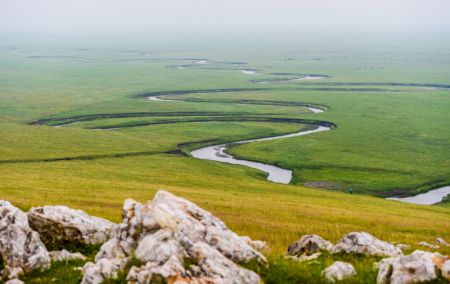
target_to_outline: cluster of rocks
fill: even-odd
[[[343,253],[348,254],[355,254],[368,256],[385,257],[375,265],[378,270],[377,283],[382,284],[394,283],[399,284],[416,283],[435,280],[439,277],[438,271],[446,279],[450,281],[450,257],[438,253],[434,253],[417,250],[409,255],[403,255],[403,249],[409,249],[409,246],[402,244],[395,245],[378,239],[366,232],[353,232],[346,235],[335,245],[328,241],[317,235],[305,235],[288,247],[287,257],[300,261],[307,261],[318,258],[323,251],[333,254]],[[333,283],[356,275],[356,269],[349,263],[337,261],[321,272],[323,276],[329,282]],[[438,239],[441,244],[447,243],[442,239]]]
[[[159,191],[151,201],[144,205],[130,199],[126,200],[123,207],[122,223],[116,224],[101,218],[91,216],[80,210],[76,210],[63,206],[48,206],[31,208],[27,214],[6,201],[0,201],[0,253],[5,267],[1,273],[4,280],[9,280],[7,284],[20,283],[19,277],[32,271],[49,269],[51,261],[79,259],[86,260],[85,256],[79,253],[72,253],[64,249],[59,251],[48,251],[46,247],[59,247],[103,244],[95,257],[95,261],[86,263],[81,269],[83,273],[82,283],[87,284],[101,283],[108,279],[116,278],[121,271],[128,270],[127,281],[131,283],[154,283],[163,280],[172,283],[259,283],[262,279],[254,272],[239,265],[253,261],[259,265],[267,265],[267,260],[261,253],[268,245],[263,241],[253,241],[248,237],[239,236],[229,229],[221,220],[190,202],[164,191]]]
[[[83,269],[84,275],[82,283],[87,284],[100,283],[107,278],[114,278],[135,257],[137,264],[132,265],[126,278],[129,283],[154,283],[161,279],[165,279],[172,283],[260,283],[260,277],[254,272],[243,268],[239,264],[254,261],[263,265],[267,265],[267,261],[260,251],[267,245],[262,241],[253,241],[247,237],[240,237],[229,229],[221,220],[190,202],[164,191],[159,191],[151,202],[144,205],[130,199],[124,202],[122,222],[117,229],[115,237],[111,239],[102,246],[93,263],[87,263]]]
[[[165,282],[170,283],[233,283],[254,284],[262,282],[260,276],[254,272],[240,265],[251,262],[256,265],[267,266],[267,261],[262,252],[267,249],[267,243],[260,241],[254,241],[245,236],[239,236],[228,228],[221,220],[187,200],[177,197],[165,191],[158,191],[153,199],[145,204],[128,199],[124,202],[121,223],[115,224],[107,220],[89,215],[83,211],[61,206],[45,206],[32,208],[26,213],[6,201],[0,201],[0,254],[4,268],[1,272],[2,279],[9,284],[20,284],[19,277],[35,270],[44,270],[49,268],[52,261],[87,260],[84,255],[63,250],[48,251],[47,248],[79,247],[85,245],[101,245],[100,251],[96,255],[94,260],[79,268],[83,272],[82,284],[96,284],[123,275],[128,283],[144,284]],[[450,259],[440,254],[417,250],[407,256],[402,252],[410,247],[401,243],[396,245],[380,240],[365,232],[353,232],[346,235],[334,245],[330,242],[317,235],[305,235],[289,246],[287,256],[298,261],[309,261],[319,258],[322,253],[337,254],[356,254],[384,258],[375,265],[378,270],[377,283],[383,284],[392,283],[403,284],[434,280],[441,275],[450,281]],[[357,272],[351,263],[337,261],[322,271],[322,275],[329,283],[356,276]],[[435,241],[442,246],[449,245],[445,240],[439,238]]]
[[[442,246],[450,246],[450,244],[448,242],[441,238],[437,238],[436,241],[436,245],[431,244],[424,241],[417,243],[418,245],[432,249],[438,249]]]
[[[10,283],[20,283],[19,277],[35,270],[44,270],[49,268],[51,261],[57,261],[77,259],[86,259],[81,253],[71,253],[66,250],[48,252],[47,247],[56,247],[71,243],[75,245],[90,244],[100,244],[111,238],[117,225],[101,218],[92,217],[80,210],[74,210],[64,206],[50,206],[31,208],[27,214],[22,211],[7,201],[0,200],[0,254],[4,268],[1,272],[2,278]]]

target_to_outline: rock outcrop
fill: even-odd
[[[83,245],[89,245],[102,244],[112,237],[116,227],[116,224],[101,218],[88,215],[86,212],[69,208],[65,206],[44,206],[31,208],[28,214],[28,219],[32,229],[39,233],[43,242],[48,246],[62,247],[66,244]]]
[[[172,283],[176,280],[194,283],[260,283],[260,277],[254,272],[241,267],[239,263],[254,261],[266,265],[266,258],[251,245],[252,241],[239,236],[230,230],[221,220],[190,202],[164,191],[159,191],[151,202],[144,205],[129,199],[124,202],[122,222],[118,227],[115,237],[104,244],[95,259],[95,263],[85,264],[83,282],[85,284],[99,283],[108,277],[112,277],[123,268],[130,258],[136,258],[140,265],[132,266],[127,276],[127,280],[134,283],[149,283],[163,279]]]
[[[303,254],[310,255],[321,251],[325,251],[329,252],[333,249],[333,245],[328,241],[317,235],[312,234],[310,235],[306,235],[302,236],[299,240],[295,242],[288,247],[288,255],[294,255],[298,256]]]
[[[370,256],[385,256],[392,257],[402,255],[402,251],[390,243],[380,240],[376,238],[370,234],[366,232],[353,232],[344,236],[335,246],[332,250],[332,253],[337,253],[360,254]]]
[[[4,266],[2,273],[4,279],[12,279],[17,278],[21,275],[36,270],[40,270],[48,268],[50,264],[50,258],[46,248],[40,239],[39,235],[30,228],[26,214],[19,209],[15,207],[9,202],[0,200],[0,253]]]
[[[326,280],[327,282],[331,283],[335,283],[336,281],[340,281],[354,276],[357,274],[355,268],[349,263],[339,261],[335,261],[335,262],[324,270],[322,271],[322,275]]]
[[[254,284],[262,282],[259,275],[252,271],[242,267],[241,264],[251,262],[261,265],[267,265],[267,260],[260,252],[268,249],[267,242],[252,240],[246,236],[239,236],[228,228],[221,220],[187,200],[177,197],[165,191],[158,191],[153,200],[144,205],[128,198],[124,203],[121,223],[117,225],[101,218],[93,217],[80,210],[76,210],[63,206],[48,206],[33,208],[26,214],[8,202],[0,200],[0,255],[4,265],[2,272],[3,280],[10,284],[20,284],[19,276],[35,270],[49,269],[51,261],[86,260],[85,256],[65,250],[47,252],[44,242],[55,246],[71,244],[80,245],[103,244],[94,261],[87,263],[80,269],[83,274],[82,284],[97,284],[109,279],[126,276],[128,283],[140,284],[159,283],[180,283]],[[328,241],[317,235],[305,235],[289,246],[287,256],[298,261],[310,261],[318,258],[323,252],[356,254],[388,257],[377,263],[378,272],[377,284],[406,284],[434,280],[441,276],[450,281],[450,258],[441,254],[422,251],[418,250],[409,255],[403,255],[402,250],[411,248],[403,244],[394,245],[378,239],[366,232],[353,232],[346,235],[334,246]],[[348,263],[337,261],[322,271],[323,277],[329,282],[336,282],[356,275],[355,267]],[[445,240],[439,238],[435,241],[441,245],[449,245]],[[429,248],[439,247],[423,242]]]
[[[417,250],[410,255],[387,258],[382,260],[379,264],[379,271],[377,277],[377,283],[380,284],[405,284],[435,280],[438,276],[435,271],[442,268],[445,258],[445,257],[438,253],[433,253]]]

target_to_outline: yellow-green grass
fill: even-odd
[[[197,123],[187,123],[165,124],[115,130],[88,130],[73,126],[62,127],[36,126],[27,126],[12,124],[0,124],[0,131],[7,134],[0,139],[0,146],[3,150],[1,160],[10,162],[26,160],[86,156],[93,156],[118,153],[149,152],[163,152],[177,149],[179,143],[207,140],[214,140],[228,142],[242,140],[249,137],[262,137],[297,131],[304,127],[300,124],[291,124],[256,122],[199,122]]]
[[[157,190],[164,189],[178,195],[189,199],[223,219],[230,227],[239,233],[270,242],[273,253],[278,254],[284,252],[289,244],[304,234],[316,233],[335,242],[346,233],[353,231],[367,231],[384,240],[405,243],[417,247],[416,242],[421,241],[433,242],[436,237],[450,238],[450,213],[447,208],[412,205],[371,197],[282,185],[266,182],[258,171],[246,168],[193,159],[186,157],[175,157],[168,155],[84,161],[0,165],[0,173],[2,177],[0,184],[2,198],[9,200],[24,209],[37,205],[52,204],[63,204],[88,211],[89,213],[119,221],[121,212],[120,208],[124,199],[134,198],[142,202],[149,200]],[[449,252],[449,248],[443,248],[442,252]]]

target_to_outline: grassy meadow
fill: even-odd
[[[425,54],[420,46],[408,45],[404,48],[355,45],[330,46],[294,41],[287,45],[256,45],[245,42],[242,47],[220,41],[203,45],[189,41],[179,45],[149,40],[131,44],[88,41],[49,43],[45,41],[28,42],[6,37],[0,46],[0,197],[25,210],[33,206],[48,204],[62,204],[119,222],[123,200],[130,197],[145,203],[157,190],[164,189],[191,200],[224,220],[229,227],[240,234],[267,241],[270,246],[270,270],[260,272],[267,283],[296,283],[320,281],[320,271],[335,259],[346,259],[354,264],[360,275],[349,283],[372,283],[376,273],[372,268],[373,259],[325,255],[318,264],[299,264],[280,258],[289,245],[304,234],[315,233],[334,242],[350,231],[366,231],[383,240],[408,244],[417,249],[419,240],[433,243],[437,236],[450,240],[450,213],[448,203],[432,206],[412,205],[380,198],[398,194],[411,195],[450,183],[449,88],[431,87],[426,84],[450,84],[448,48],[437,43]],[[186,149],[209,145],[294,132],[311,127],[307,120],[329,121],[337,126],[333,130],[306,136],[241,145],[230,149],[233,155],[293,169],[294,178],[289,186],[267,182],[264,173],[249,168],[196,159],[186,155]],[[184,102],[149,101],[138,94],[162,91],[220,89],[240,87],[241,91],[178,94],[163,97]],[[66,275],[65,283],[78,281],[79,273],[67,273],[74,262],[26,279],[31,283],[44,283],[58,275]],[[295,78],[298,74],[325,74],[331,77],[317,80],[295,80],[282,83],[262,84],[252,80]],[[304,187],[305,183],[318,181],[337,186],[337,190]],[[305,103],[327,107],[327,111],[315,114],[296,104]],[[239,70],[256,69],[259,75],[244,74]],[[329,85],[340,82],[361,83],[353,86]],[[419,86],[381,84],[376,83],[413,83]],[[350,185],[354,191],[353,196],[345,192]],[[439,252],[449,254],[450,248],[443,247]],[[291,122],[274,121],[291,118]],[[65,121],[75,124],[60,126]],[[204,58],[208,64],[198,64]]]

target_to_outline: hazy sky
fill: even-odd
[[[445,32],[450,30],[450,0],[284,0],[0,0],[0,32],[12,33],[33,32],[119,32],[163,31],[167,29],[185,31],[238,30],[295,30],[343,32],[348,31],[392,31],[425,33],[430,32]]]

